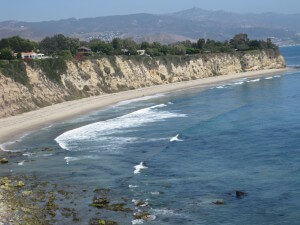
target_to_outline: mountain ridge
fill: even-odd
[[[160,14],[140,13],[124,15],[105,16],[86,18],[70,18],[66,19],[36,22],[8,21],[0,22],[0,38],[18,35],[25,38],[36,40],[40,40],[47,36],[50,36],[59,33],[69,36],[80,38],[82,40],[89,40],[95,38],[99,38],[105,40],[110,40],[117,37],[124,38],[132,38],[136,40],[148,40],[144,37],[152,36],[151,40],[156,41],[155,36],[159,37],[166,33],[170,40],[165,39],[163,43],[171,43],[177,40],[176,36],[184,37],[190,40],[195,40],[199,38],[207,38],[219,40],[224,40],[230,38],[237,33],[248,33],[250,38],[255,39],[265,39],[269,37],[273,38],[274,42],[278,44],[296,44],[300,43],[300,14],[257,13],[249,13],[245,14],[222,11],[206,10],[194,7],[194,8],[166,14]]]

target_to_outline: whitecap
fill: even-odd
[[[181,215],[174,212],[174,211],[170,209],[163,208],[161,209],[153,209],[151,210],[153,214],[157,216],[159,215],[166,216],[166,215],[170,216],[174,215],[172,216],[177,216]]]
[[[16,140],[7,142],[0,144],[0,149],[4,151],[5,152],[19,152],[23,150],[13,150],[7,149],[7,145],[8,146],[12,145],[21,141],[27,136],[33,132],[31,131],[32,132],[27,132],[25,133],[17,139]]]
[[[152,211],[157,215],[170,215],[174,214],[174,211],[173,210],[165,209],[153,209]]]
[[[77,150],[81,148],[76,148],[83,142],[92,142],[96,140],[98,142],[102,141],[110,135],[125,132],[123,131],[127,129],[139,127],[149,123],[164,121],[167,119],[171,118],[186,117],[186,115],[178,113],[160,110],[159,109],[167,106],[163,104],[153,106],[141,109],[125,115],[120,117],[115,118],[86,125],[66,132],[57,137],[55,140],[60,146],[62,148],[68,150]],[[111,140],[107,142],[103,144],[113,143],[116,145],[122,145],[123,143],[119,144],[117,141]],[[114,137],[109,137],[111,139]],[[118,148],[118,146],[115,147]]]
[[[18,163],[19,166],[23,166],[25,162],[25,160],[22,161]]]
[[[149,192],[153,195],[160,195],[160,192],[156,191],[154,192]]]
[[[129,185],[128,187],[131,189],[139,187],[136,185]]]
[[[218,89],[222,89],[226,87],[223,85],[215,87]]]
[[[254,79],[252,80],[246,81],[251,83],[252,82],[257,82],[261,80],[259,79]]]
[[[281,76],[280,75],[276,75],[276,76],[273,77],[275,78],[280,78]]]
[[[179,134],[175,135],[177,136],[171,138],[170,141],[171,142],[180,142],[184,140],[179,139]]]
[[[132,225],[141,224],[143,224],[144,220],[140,219],[136,219],[131,221],[132,223]]]
[[[136,205],[134,206],[144,207],[148,206],[149,202],[148,204],[148,199],[145,201],[138,200],[134,199],[132,199],[132,202]]]
[[[24,156],[31,157],[35,154],[34,153],[26,152],[22,154]]]
[[[134,174],[138,174],[142,171],[141,170],[149,168],[145,166],[143,162],[141,162],[141,163],[135,166],[134,167],[135,171],[134,169]]]
[[[74,157],[65,157],[64,159],[68,165],[71,161],[72,162],[86,159],[99,159],[99,157],[90,155],[86,156]]]
[[[240,85],[244,83],[243,81],[239,81],[241,82],[236,82],[232,84],[234,85]]]
[[[270,80],[268,79],[273,79],[273,77],[266,77],[263,79]]]

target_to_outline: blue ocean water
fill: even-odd
[[[8,172],[15,174],[33,174],[43,180],[88,187],[92,189],[99,187],[110,188],[112,192],[112,198],[119,199],[125,196],[134,204],[135,200],[142,200],[149,205],[134,210],[147,210],[152,216],[150,221],[140,221],[121,214],[113,214],[113,219],[122,224],[192,224],[250,224],[299,224],[300,218],[300,103],[300,71],[292,70],[281,74],[236,80],[206,88],[195,88],[167,94],[161,94],[123,102],[99,111],[54,125],[29,134],[22,139],[5,148],[24,152],[17,164],[6,167]],[[281,48],[288,65],[293,66],[300,65],[300,47]],[[89,215],[89,198],[84,198],[80,210],[82,215]],[[235,190],[245,191],[249,194],[241,199],[235,197]],[[225,201],[224,205],[213,204],[218,198]],[[42,151],[45,147],[56,149],[50,152]],[[112,216],[107,212],[101,212],[105,216]]]

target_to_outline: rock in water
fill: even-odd
[[[118,225],[118,223],[113,221],[110,221],[102,219],[93,219],[90,223],[90,225]]]
[[[8,162],[9,161],[5,158],[1,158],[3,159],[0,159],[0,163],[3,164],[7,164]]]
[[[226,202],[222,199],[218,199],[214,201],[213,200],[213,204],[218,205],[224,205],[225,203]]]
[[[109,202],[108,198],[104,197],[96,197],[93,199],[93,203],[91,205],[98,208],[107,208],[109,204]]]
[[[19,181],[16,185],[16,187],[21,188],[25,186],[25,183],[23,181]]]
[[[139,212],[133,214],[135,215],[133,215],[135,219],[141,219],[145,221],[147,221],[151,218],[151,214],[145,211],[141,211]]]
[[[236,191],[236,198],[240,199],[248,195],[246,192],[242,191]]]

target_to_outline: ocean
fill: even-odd
[[[24,175],[34,175],[37,179],[63,185],[78,193],[74,206],[81,221],[77,224],[87,224],[91,218],[98,217],[116,221],[120,224],[142,224],[165,225],[187,224],[191,225],[208,224],[238,225],[269,224],[288,225],[299,224],[300,216],[300,70],[291,70],[281,74],[229,81],[205,88],[194,88],[121,102],[115,105],[29,133],[16,142],[4,146],[7,150],[19,152],[13,163],[1,168],[1,174]],[[105,188],[110,190],[109,196],[112,202],[124,201],[134,212],[145,211],[150,214],[147,221],[132,217],[132,213],[114,212],[89,207],[97,188]],[[297,47],[286,47],[281,49],[288,66],[300,66],[300,46]],[[238,199],[235,191],[242,191],[248,194]],[[57,224],[66,224],[63,217]],[[85,194],[80,193],[85,188]],[[139,200],[142,204],[136,204]],[[215,204],[218,200],[221,204]]]

